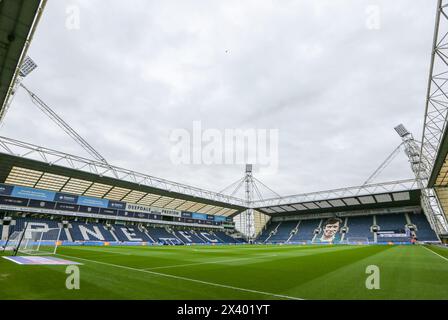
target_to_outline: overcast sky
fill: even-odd
[[[184,129],[191,133],[194,121],[201,121],[202,129],[241,129],[278,130],[278,169],[271,172],[255,172],[258,178],[282,195],[300,193],[361,184],[401,141],[392,128],[402,122],[420,141],[434,22],[436,1],[420,0],[346,0],[271,1],[259,0],[193,1],[189,0],[75,1],[49,0],[28,53],[40,66],[24,81],[112,164],[160,177],[216,191],[222,189],[242,176],[244,168],[242,164],[176,164],[170,159],[174,144],[169,140],[173,130]],[[85,155],[84,151],[63,134],[61,130],[38,111],[24,93],[20,92],[15,99],[0,134],[74,154]],[[401,154],[379,178],[378,182],[412,177],[406,158]]]

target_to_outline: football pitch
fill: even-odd
[[[66,266],[30,265],[19,265],[3,258],[0,259],[0,299],[188,299],[355,299],[448,299],[448,249],[434,246],[413,246],[383,245],[357,246],[339,245],[335,246],[244,245],[240,246],[162,246],[158,247],[142,246],[115,246],[97,247],[91,246],[59,247],[57,257],[81,263],[79,267],[80,288],[71,290],[66,288]],[[366,280],[371,275],[365,271],[371,265],[379,267],[379,289],[367,289]]]

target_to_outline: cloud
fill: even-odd
[[[259,178],[282,195],[361,184],[401,141],[392,128],[402,122],[419,140],[421,134],[435,9],[424,0],[406,1],[311,0],[303,1],[192,1],[159,1],[133,0],[132,5],[119,1],[85,1],[68,0],[48,2],[29,53],[39,66],[24,82],[113,164],[161,177],[213,190],[220,190],[240,177],[245,167],[241,165],[174,165],[170,160],[170,132],[180,128],[191,130],[194,121],[200,120],[205,129],[279,129],[279,168],[275,174],[259,174]],[[22,92],[15,99],[0,134],[67,152],[85,155],[60,129],[42,116]],[[405,157],[399,157],[381,177],[382,181],[413,177]],[[79,7],[80,30],[66,29],[67,6]],[[366,26],[370,5],[379,11],[379,29],[371,30]]]

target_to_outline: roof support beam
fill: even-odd
[[[246,202],[242,199],[187,185],[155,177],[118,167],[112,166],[96,160],[92,160],[46,148],[4,137],[0,137],[0,152],[29,159],[40,161],[50,165],[58,164],[60,166],[65,166],[69,168],[90,173],[97,175],[143,185],[154,188],[161,189],[165,191],[178,193],[186,195],[236,206],[246,207]]]

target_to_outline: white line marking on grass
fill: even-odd
[[[217,261],[201,262],[195,263],[183,264],[171,265],[167,266],[153,267],[142,269],[143,270],[149,270],[164,269],[180,267],[189,266],[201,265],[208,264],[216,264],[230,262],[245,260],[253,260],[266,257],[271,257],[276,256],[278,255],[265,255],[267,256],[251,257],[245,258],[241,258],[222,260]]]
[[[171,278],[181,280],[203,284],[212,286],[225,288],[240,291],[275,297],[293,300],[305,300],[301,298],[278,294],[249,289],[237,287],[205,281],[189,278],[156,272],[147,270],[134,268],[126,266],[113,264],[109,263],[72,256],[60,254],[56,254],[58,255],[86,261],[105,265],[129,270],[151,274],[163,277]]]
[[[445,257],[439,254],[425,246],[422,247],[429,251],[443,259],[447,261],[448,261],[448,258]]]
[[[152,267],[141,269],[144,270],[152,270],[165,269],[181,267],[190,266],[210,264],[216,264],[236,261],[247,260],[254,260],[267,257],[277,257],[279,256],[288,258],[290,257],[294,257],[307,256],[310,252],[315,254],[317,248],[314,248],[309,251],[300,251],[301,255],[295,255],[275,254],[267,254],[256,256],[251,257],[239,258],[223,260],[214,261],[202,262],[183,264],[170,265],[166,266]],[[336,248],[339,250],[349,250],[346,248]],[[327,250],[331,252],[338,250]],[[322,251],[317,251],[318,253]],[[333,249],[335,248],[330,248]]]

